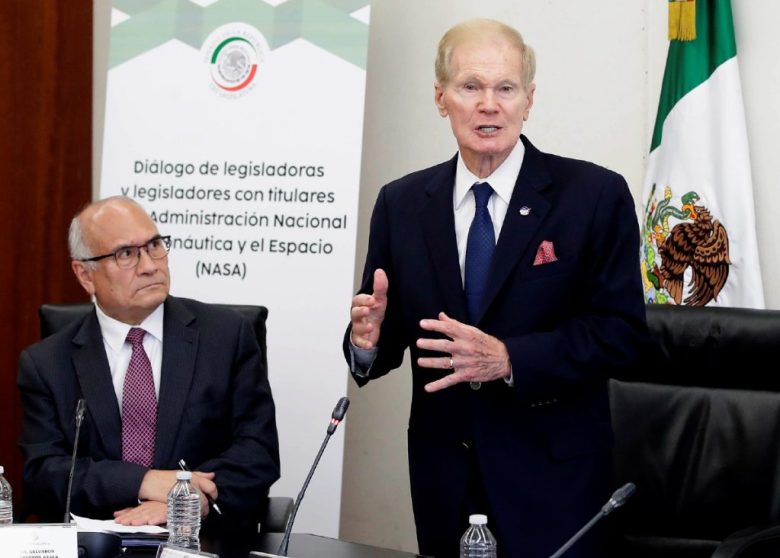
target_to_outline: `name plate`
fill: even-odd
[[[210,553],[193,550],[170,545],[166,543],[159,546],[157,554],[157,558],[219,558],[218,555]]]
[[[77,541],[77,530],[75,524],[16,524],[0,526],[0,548],[2,548],[2,556],[10,558],[77,558],[78,554]]]

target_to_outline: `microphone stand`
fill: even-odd
[[[78,531],[77,536],[78,557],[119,556],[122,551],[122,540],[119,534],[102,531]],[[76,427],[67,488],[64,518],[64,524],[73,524],[70,515],[70,510],[73,478],[76,464],[77,452],[80,436],[80,430],[84,419],[86,408],[86,399],[79,399],[77,405],[75,416]]]
[[[329,424],[326,435],[311,467],[301,490],[297,497],[285,530],[284,536],[280,544],[277,554],[281,556],[287,556],[288,548],[293,524],[303,497],[323,453],[332,435],[335,431],[337,426],[343,419],[349,405],[349,399],[342,396],[333,412],[330,424]]]
[[[291,529],[299,508],[301,502],[318,463],[331,436],[331,434],[327,434],[323,441],[302,488],[296,500],[285,530],[284,536],[277,553],[282,556],[287,556],[289,541],[291,534]]]
[[[549,558],[559,558],[599,521],[603,516],[602,512],[600,511],[584,526],[568,541],[557,551]]]
[[[83,421],[85,410],[85,399],[79,399],[77,405],[76,416],[75,414],[76,429],[68,480],[64,518],[64,523],[71,523],[70,512],[71,498],[73,477],[74,475],[81,426]]]
[[[601,519],[622,505],[634,494],[636,487],[633,483],[627,483],[613,493],[609,500],[595,516],[549,558],[559,558],[599,521]]]

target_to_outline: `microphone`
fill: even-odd
[[[72,489],[72,485],[76,462],[78,443],[79,443],[80,431],[86,408],[86,400],[82,398],[78,400],[75,415],[76,430],[72,454],[67,488],[65,509],[64,518],[64,523],[71,523],[70,512],[71,497]]]
[[[98,558],[106,556],[118,556],[122,551],[122,538],[117,533],[78,531],[77,536],[77,554],[79,558]],[[73,478],[74,474],[81,427],[85,416],[86,408],[86,400],[82,398],[78,400],[75,415],[76,430],[69,472],[64,518],[64,523],[71,524],[70,511]]]
[[[606,504],[602,507],[601,512],[602,517],[607,515],[616,509],[625,504],[628,499],[632,497],[636,490],[636,484],[629,482],[624,485],[615,491]]]
[[[616,509],[624,505],[629,498],[636,492],[636,486],[634,483],[628,482],[614,492],[608,501],[594,517],[549,558],[559,558],[599,521],[602,518],[606,516]]]
[[[338,402],[336,406],[333,411],[330,424],[328,427],[327,432],[328,435],[332,435],[335,431],[337,427],[344,418],[350,403],[348,397],[342,397]]]
[[[278,549],[277,554],[281,556],[287,556],[289,541],[293,525],[297,512],[305,493],[311,479],[328,442],[330,438],[344,418],[350,402],[347,396],[340,398],[333,411],[326,435],[311,467],[301,490],[296,499],[289,519],[286,526],[283,538]]]

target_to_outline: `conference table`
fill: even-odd
[[[401,551],[383,548],[315,535],[295,533],[291,535],[288,551],[289,558],[413,558],[419,555]],[[260,551],[270,554],[275,554],[282,539],[282,533],[269,533],[258,536],[256,548]]]
[[[291,558],[414,558],[420,555],[411,553],[341,540],[312,534],[294,533],[290,539],[287,555]],[[281,533],[259,534],[254,542],[232,540],[228,541],[202,537],[202,551],[215,554],[221,558],[256,558],[264,556],[276,556],[282,537]],[[143,558],[157,555],[157,545],[128,548],[124,556]],[[88,558],[105,558],[91,556]]]

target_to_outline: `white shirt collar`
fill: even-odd
[[[455,208],[460,207],[473,184],[479,182],[488,182],[499,197],[508,205],[522,165],[525,151],[524,144],[519,139],[506,159],[487,177],[483,179],[476,176],[467,168],[460,153],[458,155],[455,184]]]
[[[119,321],[105,314],[97,303],[95,303],[96,312],[104,341],[112,350],[119,351],[125,342],[128,333],[131,327],[139,327],[162,343],[163,337],[163,328],[164,304],[160,304],[142,323],[137,326],[132,326]]]

